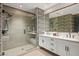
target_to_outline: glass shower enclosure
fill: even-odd
[[[24,12],[14,8],[1,4],[0,5],[0,55],[9,56],[13,56],[22,55],[28,53],[30,51],[31,51],[37,47],[37,22],[35,17],[36,16],[32,14],[28,14],[28,15]]]

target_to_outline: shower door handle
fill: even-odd
[[[24,34],[26,34],[26,30],[24,28]]]

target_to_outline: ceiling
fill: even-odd
[[[32,12],[33,14],[33,9],[37,7],[42,9],[45,10],[49,9],[50,7],[56,5],[58,3],[6,3],[4,4],[15,8],[17,8],[28,12]]]

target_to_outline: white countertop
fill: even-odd
[[[70,41],[79,42],[79,39],[68,38],[56,36],[47,35],[41,34],[43,35],[39,35],[42,36],[49,37],[59,39],[66,40]]]

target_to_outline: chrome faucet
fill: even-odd
[[[69,38],[71,38],[71,32],[69,32]]]

